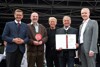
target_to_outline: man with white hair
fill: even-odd
[[[49,21],[47,22],[49,22],[49,26],[51,27],[47,28],[47,33],[48,39],[46,43],[46,51],[45,52],[47,53],[45,53],[47,65],[47,67],[55,67],[53,66],[58,67],[59,67],[58,63],[59,65],[58,60],[56,48],[55,39],[56,30],[59,28],[55,25],[57,25],[57,19],[54,17],[49,17]]]

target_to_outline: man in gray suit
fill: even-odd
[[[80,26],[79,35],[80,49],[79,51],[80,55],[79,55],[82,65],[82,67],[96,67],[95,60],[96,60],[97,46],[98,32],[98,24],[96,20],[93,20],[89,18],[90,14],[90,10],[87,8],[82,8],[81,13],[81,17],[82,15],[83,20],[82,24]]]

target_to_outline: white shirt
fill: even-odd
[[[19,21],[15,20],[15,23],[20,23],[21,25],[21,21],[17,22]]]
[[[83,35],[87,24],[90,18],[85,21],[83,21],[83,22],[80,34],[80,43],[83,43]]]
[[[39,31],[39,24],[37,23],[34,24],[35,30],[35,32],[38,33]],[[33,24],[33,22],[30,23]]]
[[[67,28],[64,26],[64,29],[67,31],[70,27],[69,25]]]

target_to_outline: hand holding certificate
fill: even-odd
[[[62,48],[63,49],[76,49],[76,34],[66,34],[68,35],[64,34],[57,34],[56,37],[56,49]]]

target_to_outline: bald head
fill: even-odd
[[[36,15],[34,16],[38,16],[38,13],[37,12],[33,12],[31,15],[31,16]]]
[[[34,22],[38,22],[39,16],[37,12],[33,12],[30,17],[31,21]]]

